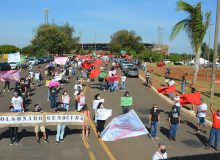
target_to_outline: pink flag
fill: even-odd
[[[61,84],[59,82],[51,81],[50,80],[48,88],[54,87],[55,86],[59,86]]]
[[[65,65],[66,62],[68,57],[55,57],[54,62],[52,63],[56,64]]]
[[[10,70],[6,71],[0,71],[0,75],[1,81],[9,81],[20,82],[20,75],[19,70]]]
[[[111,77],[113,73],[115,75],[116,74],[116,70],[112,70],[114,71],[109,71],[109,76]]]

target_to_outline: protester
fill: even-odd
[[[108,67],[108,61],[105,61],[105,65],[107,69]]]
[[[113,60],[112,65],[113,71],[115,68],[115,62]]]
[[[77,89],[79,85],[80,89],[82,89],[82,85],[80,85],[80,81],[79,83],[78,81],[74,87],[74,90],[78,90]]]
[[[177,110],[179,113],[180,116],[180,107],[181,109],[180,100],[179,93],[176,93],[176,96],[172,99],[174,99],[174,105],[178,106],[177,107]]]
[[[69,106],[70,96],[68,95],[66,90],[65,90],[62,95],[60,99],[60,102],[62,102],[61,106],[65,106],[64,107],[68,112],[69,110]]]
[[[122,77],[120,76],[119,76],[117,72],[116,73],[114,77],[115,77],[114,88],[115,86],[115,91],[118,91],[118,85],[119,77]]]
[[[17,92],[14,92],[14,98],[13,96],[11,102],[11,106],[15,107],[14,108],[14,111],[17,112],[23,113],[21,112],[24,111],[23,104],[23,99],[19,96]]]
[[[169,121],[169,127],[170,125],[169,135],[169,140],[173,141],[172,140],[176,141],[176,134],[178,126],[178,123],[180,127],[180,116],[178,112],[177,111],[177,106],[173,105],[172,108],[172,110],[169,114],[169,119],[168,117]],[[172,135],[173,133],[173,137]]]
[[[98,80],[100,83],[100,91],[103,92],[103,89],[102,91],[103,87],[103,82],[104,78],[100,78],[99,76]]]
[[[184,94],[184,88],[187,83],[186,84],[185,76],[182,76],[181,85],[182,94]]]
[[[38,134],[41,129],[41,133],[42,132],[44,137],[44,141],[45,143],[49,143],[49,140],[48,142],[46,135],[45,128],[42,124],[42,126],[32,126],[35,127],[35,132],[37,140],[37,144],[40,144],[40,142]],[[33,112],[38,112],[43,113],[43,111],[37,103],[36,105],[35,103]]]
[[[78,106],[77,96],[80,90],[81,90],[80,85],[79,87],[78,85],[77,90],[75,90],[74,94],[75,108],[75,112],[77,112]]]
[[[175,83],[171,77],[170,79],[169,86],[171,86],[175,84]],[[169,97],[173,98],[173,93],[169,93]]]
[[[7,85],[8,85],[8,92],[9,90],[10,81],[5,81],[4,91],[4,93]]]
[[[38,78],[40,78],[40,74],[38,70],[35,74],[35,88],[39,86],[38,85],[40,79]]]
[[[96,94],[94,98],[93,102],[96,100],[100,100],[100,94]],[[95,126],[97,126],[97,107],[95,110]]]
[[[146,63],[145,61],[143,68],[144,72],[146,72]]]
[[[148,86],[149,76],[149,71],[148,69],[145,76],[147,84]]]
[[[80,100],[83,96],[84,98],[83,92],[81,89],[77,95],[77,99],[78,103],[77,111],[80,112],[84,104],[83,102],[82,104]]]
[[[115,67],[118,72],[118,70],[119,66],[117,62],[115,66]]]
[[[59,85],[58,88],[56,85],[55,87],[51,87],[50,89],[50,93],[51,107],[51,111],[53,108],[53,104],[54,102],[54,107],[56,110],[57,106],[56,102],[57,98],[57,90],[59,89]]]
[[[150,132],[152,141],[154,139],[152,138],[158,139],[157,134],[157,127],[160,123],[160,114],[158,110],[157,111],[157,106],[158,105],[154,104],[150,112],[149,121],[150,126],[151,124],[151,128]],[[153,131],[154,129],[154,133],[153,135]]]
[[[123,114],[125,114],[129,112],[129,106],[122,106],[123,112]],[[124,97],[129,97],[129,92],[127,91],[124,95]],[[132,98],[132,100],[133,100],[133,99]]]
[[[106,78],[105,76],[105,82],[104,91],[107,90],[109,90],[109,85],[110,87],[109,80],[109,74]]]
[[[123,73],[123,76],[121,78],[121,85],[122,83],[121,91],[125,91],[125,85],[126,81],[126,77]]]
[[[169,65],[167,68],[168,75],[169,74],[170,76],[170,70],[171,70]]]
[[[196,115],[197,119],[197,124],[198,128],[196,132],[200,132],[200,124],[201,122],[204,128],[204,132],[206,135],[206,123],[205,119],[207,110],[207,105],[205,104],[203,99],[201,98],[199,107],[198,108]]]
[[[155,153],[153,156],[152,160],[158,160],[163,159],[167,159],[166,146],[162,141],[161,143],[159,143],[158,147],[158,151],[156,152]]]
[[[30,98],[30,93],[31,89],[30,84],[30,78],[29,80],[28,76],[26,76],[25,87],[25,95],[28,95],[28,98]]]
[[[103,130],[104,130],[105,120],[97,120],[97,126],[98,138],[100,138],[100,135]],[[100,109],[104,109],[103,104],[101,101],[98,105],[97,110]],[[99,114],[97,111],[97,116]]]
[[[111,90],[111,92],[114,92],[114,85],[115,79],[118,77],[114,77],[114,74],[111,75],[113,76],[109,77],[109,78]]]
[[[215,135],[215,139],[214,148],[217,152],[218,151],[220,150],[216,147],[218,147],[218,142],[220,134],[220,109],[217,109],[217,113],[213,110],[212,103],[211,101],[210,105],[210,109],[213,116],[213,122],[212,127],[210,132],[209,141],[206,148],[204,149],[209,149],[212,143],[212,139],[213,139]]]
[[[82,130],[83,140],[85,140],[85,133],[86,135],[86,139],[89,140],[88,136],[89,130],[90,122],[87,124],[82,124]],[[86,116],[89,120],[90,118],[90,111],[89,113],[87,104],[84,104],[81,110],[82,113],[86,113]]]
[[[18,127],[9,127],[10,135],[10,145],[13,145],[13,135],[14,133],[15,140],[15,144],[18,145]],[[14,106],[11,106],[9,107],[10,111],[11,112],[13,113],[16,112],[14,108]]]
[[[57,125],[57,129],[56,142],[55,144],[57,145],[59,142],[59,141],[64,142],[63,137],[64,139],[65,125]],[[58,113],[61,112],[66,112],[67,110],[63,107],[65,106],[61,106],[61,107],[56,109],[54,112]]]
[[[167,71],[165,74],[165,87],[166,87],[170,86],[168,85],[169,77],[169,73]]]
[[[90,78],[90,74],[91,73],[87,72],[87,78],[86,83],[87,81],[87,87],[90,87],[91,77]]]

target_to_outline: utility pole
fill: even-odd
[[[50,11],[50,9],[48,8],[43,8],[44,16],[44,23],[46,24],[47,23],[48,25],[48,14]]]
[[[161,31],[161,27],[159,25],[158,30],[158,44],[160,44],[160,39]]]
[[[218,0],[217,11],[216,17],[215,32],[214,47],[213,61],[212,72],[211,82],[210,91],[210,98],[213,98],[214,96],[214,87],[215,79],[216,67],[217,51],[218,35],[219,24],[219,20],[220,4],[220,0]]]
[[[210,41],[211,29],[211,25],[215,25],[212,23],[209,24],[210,26],[209,39],[209,51],[207,56],[208,60],[207,65],[207,72],[206,83],[208,83],[208,74],[209,62],[210,48]]]
[[[50,19],[53,21],[53,26],[54,24],[55,19]]]
[[[162,32],[161,45],[161,62],[162,60],[162,46],[163,34],[163,29],[165,28],[161,28]]]
[[[96,51],[96,32],[98,31],[94,31],[95,33],[95,53]]]

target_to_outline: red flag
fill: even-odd
[[[182,94],[180,97],[180,105],[183,106],[181,105],[191,104],[200,105],[200,101],[201,93],[199,92],[195,92],[197,93],[186,94]]]
[[[88,57],[86,56],[77,55],[77,58],[84,59]]]
[[[99,73],[100,75],[101,72],[99,68],[98,66],[97,68],[91,71],[90,72],[90,77],[93,78],[97,77]]]
[[[92,65],[93,66],[95,66],[103,64],[101,60],[99,59],[95,61]]]
[[[125,57],[129,57],[129,55],[125,55]]]
[[[122,56],[125,56],[127,54],[123,53]]]
[[[91,63],[82,63],[81,66],[83,68],[91,68]]]
[[[166,66],[165,65],[165,64],[162,60],[160,63],[155,66],[160,67]]]
[[[111,53],[109,56],[108,54],[108,57],[112,57]]]
[[[104,57],[106,55],[102,54],[101,57]]]
[[[94,58],[92,57],[88,57],[89,60],[92,60]]]
[[[88,54],[88,56],[91,56],[91,54]]]
[[[175,93],[176,86],[174,85],[173,85],[169,87],[158,87],[157,89],[159,93]]]

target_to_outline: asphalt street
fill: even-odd
[[[61,142],[55,146],[56,126],[47,126],[46,128],[49,144],[43,142],[44,138],[40,132],[41,142],[38,146],[33,127],[19,127],[18,131],[19,143],[16,147],[16,145],[10,146],[9,129],[7,128],[0,128],[0,159],[15,159],[19,160],[32,159],[75,159],[95,159],[99,160],[116,159],[125,160],[129,159],[150,160],[157,149],[153,142],[148,135],[123,139],[112,142],[104,142],[97,138],[93,119],[94,115],[94,111],[92,107],[94,96],[95,94],[100,93],[101,97],[105,99],[104,106],[107,109],[112,109],[113,111],[112,116],[106,120],[105,127],[113,118],[122,114],[122,109],[120,106],[120,98],[124,95],[125,91],[117,91],[113,93],[108,91],[102,92],[99,91],[99,83],[96,77],[96,81],[91,83],[91,87],[83,87],[86,98],[86,103],[89,107],[89,111],[91,112],[91,121],[89,140],[82,140],[81,130],[81,126],[66,126],[64,142]],[[168,114],[171,110],[171,105],[159,97],[143,84],[143,81],[139,78],[132,78],[128,77],[126,81],[125,90],[130,92],[130,95],[133,99],[133,104],[129,109],[133,109],[139,117],[148,130],[150,132],[149,117],[150,110],[154,104],[158,104],[158,109],[161,113],[161,122],[158,128],[157,135],[159,139],[154,141],[158,144],[163,141],[167,146],[167,151],[168,157],[189,155],[210,153],[214,153],[218,152],[211,148],[205,151],[205,147],[209,137],[210,127],[207,127],[207,135],[202,132],[196,133],[196,119],[185,114],[186,113],[181,113],[181,125],[177,132],[176,142],[168,140],[169,127],[168,120]],[[47,101],[47,87],[45,86],[46,77],[44,80],[36,90],[32,86],[31,97],[28,101],[28,106],[25,108],[27,112],[34,110],[34,104],[39,104],[44,111],[50,112],[50,101]],[[75,105],[73,99],[74,87],[76,79],[76,75],[79,75],[79,70],[77,70],[77,74],[74,76],[64,84],[58,92],[58,102],[63,91],[66,89],[71,98],[70,103],[70,111],[74,111]],[[9,108],[15,85],[15,82],[10,82],[10,91],[3,92],[4,97],[0,97],[0,112],[9,112]],[[29,72],[22,70],[20,78],[25,77]],[[3,91],[4,86],[4,82],[0,82],[1,91]],[[36,72],[37,66],[34,66],[34,72]],[[119,70],[119,74],[121,77],[123,73]],[[44,68],[45,64],[41,64],[41,67]]]

